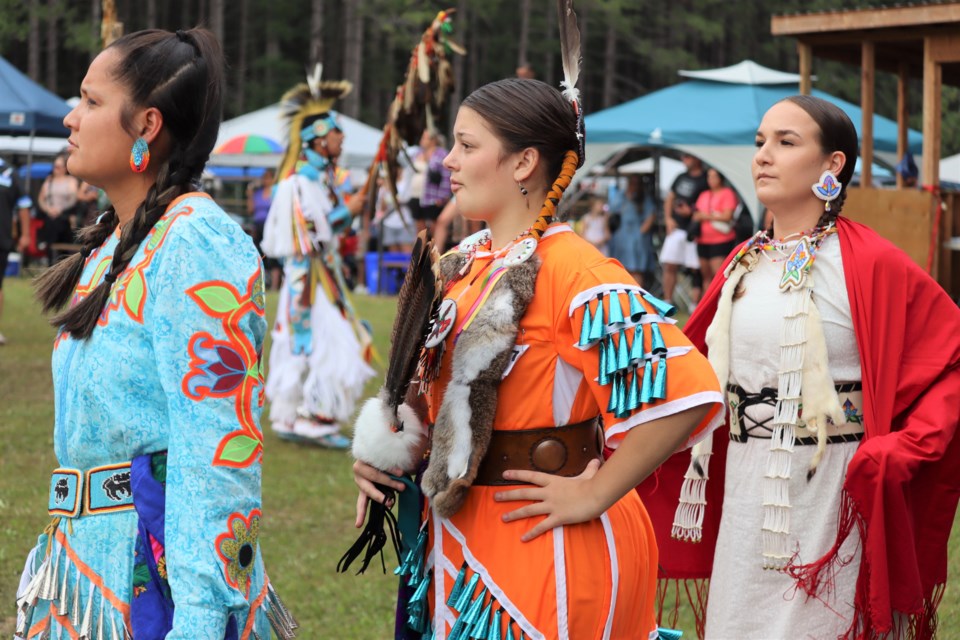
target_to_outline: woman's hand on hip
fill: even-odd
[[[591,488],[592,480],[600,468],[600,460],[592,460],[579,476],[567,477],[526,470],[511,470],[503,473],[505,479],[530,483],[532,486],[500,491],[495,494],[495,500],[499,502],[524,501],[533,502],[505,514],[502,519],[507,522],[538,516],[547,516],[523,535],[520,540],[527,542],[559,526],[586,522],[600,516],[603,511],[601,503]]]

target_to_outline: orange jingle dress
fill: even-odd
[[[672,308],[644,292],[617,261],[606,258],[565,224],[554,224],[545,232],[536,250],[542,261],[531,302],[519,325],[513,361],[501,382],[493,430],[518,430],[575,424],[602,414],[606,447],[616,450],[629,428],[706,403],[714,406],[688,442],[688,446],[722,422],[722,397],[710,365],[666,315]],[[501,518],[520,504],[494,502],[494,493],[505,487],[473,486],[459,511],[450,519],[442,518],[427,507],[426,574],[416,596],[427,609],[432,629],[424,637],[452,640],[472,638],[509,639],[656,639],[655,601],[658,552],[652,524],[637,493],[630,491],[596,520],[556,528],[525,544],[520,537],[538,522],[537,517],[506,523]],[[469,272],[446,293],[461,311],[454,326],[459,326],[482,291],[483,273],[491,269],[492,253],[480,251]],[[441,371],[428,396],[429,420],[434,423],[451,374],[455,329],[447,336]],[[642,352],[633,346],[636,335],[642,335]],[[663,399],[653,399],[658,381]]]

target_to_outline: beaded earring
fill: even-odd
[[[130,168],[136,173],[141,173],[145,171],[149,165],[150,155],[148,144],[143,137],[138,137],[135,141],[132,146],[130,157]]]
[[[825,211],[831,211],[830,203],[838,197],[841,191],[842,186],[838,179],[831,171],[827,170],[822,173],[818,182],[811,187],[815,196],[825,202]]]

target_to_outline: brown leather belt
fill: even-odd
[[[502,473],[507,470],[529,470],[570,477],[581,474],[591,460],[602,460],[603,434],[596,417],[573,425],[522,430],[495,430],[486,454],[480,464],[474,485],[491,486],[527,484],[522,482],[504,480]]]

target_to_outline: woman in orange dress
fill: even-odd
[[[481,87],[464,101],[455,123],[455,145],[445,161],[460,210],[469,218],[485,221],[489,228],[469,238],[440,260],[444,297],[424,354],[439,363],[434,376],[424,375],[430,461],[416,475],[425,497],[421,531],[400,571],[408,586],[401,594],[402,623],[396,637],[618,639],[658,637],[654,609],[658,555],[651,522],[633,487],[673,452],[709,432],[721,419],[719,386],[709,366],[670,319],[673,309],[640,289],[618,262],[608,259],[554,216],[556,205],[578,165],[577,117],[559,91],[537,80],[508,79]],[[376,484],[400,491],[409,486],[389,476],[414,470],[375,465],[361,452],[354,468],[360,495],[357,526],[362,525],[367,496],[378,502],[390,501]],[[601,465],[600,441],[614,453]],[[411,417],[397,425],[409,432]]]

